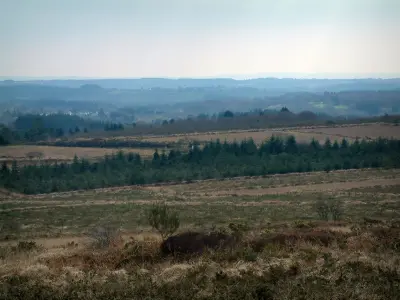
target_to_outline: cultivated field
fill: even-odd
[[[375,139],[379,137],[389,138],[400,139],[400,127],[393,124],[369,124],[371,125],[357,126],[351,126],[339,127],[333,128],[333,127],[305,129],[299,129],[298,132],[310,134],[319,134],[332,136],[343,137],[354,139],[358,138],[360,139],[364,138],[369,139]]]
[[[226,140],[230,142],[235,140],[240,141],[251,137],[258,145],[273,135],[277,136],[286,137],[290,135],[294,135],[298,142],[309,143],[314,138],[322,143],[328,138],[332,140],[340,140],[343,138],[353,141],[358,138],[361,139],[375,139],[379,137],[390,138],[400,138],[400,128],[391,124],[368,124],[362,125],[359,124],[355,125],[344,125],[333,127],[319,126],[321,127],[305,127],[272,129],[248,131],[217,132],[169,136],[146,138],[144,139],[158,142],[191,141],[196,140],[202,142],[219,139],[222,141]]]
[[[400,138],[400,131],[399,127],[392,124],[347,124],[349,125],[302,127],[280,128],[269,129],[241,130],[202,133],[180,134],[175,134],[159,136],[127,136],[113,137],[112,140],[132,140],[147,141],[163,143],[172,143],[177,142],[188,143],[192,141],[206,142],[212,140],[220,139],[220,141],[226,141],[231,142],[235,140],[239,142],[248,138],[252,138],[258,145],[273,135],[277,136],[286,137],[290,135],[294,135],[298,142],[309,143],[314,138],[322,144],[327,138],[340,141],[343,137],[353,142],[356,138],[375,139],[379,137],[390,138]],[[82,139],[89,139],[87,138],[79,138]]]
[[[373,169],[268,176],[264,177],[201,181],[188,184],[113,188],[31,196],[4,194],[0,203],[0,259],[0,298],[9,299],[150,299],[324,299],[331,299],[399,299],[400,279],[400,170],[383,170]],[[146,214],[151,205],[164,200],[180,217],[180,233],[188,230],[206,232],[218,230],[229,233],[232,228],[230,224],[243,226],[238,243],[233,248],[207,252],[199,256],[162,257],[159,250],[160,238],[149,226]],[[91,233],[98,228],[119,229],[121,239],[107,247],[93,248],[93,243],[100,237]],[[338,221],[325,220],[318,209],[322,202],[340,205]],[[20,243],[31,240],[36,243]]]
[[[123,148],[122,149],[100,148],[67,147],[45,146],[25,145],[19,145],[17,146],[6,146],[0,147],[0,161],[9,161],[14,160],[30,162],[31,161],[71,161],[75,155],[82,158],[90,159],[94,159],[102,157],[107,154],[111,155],[119,150],[122,150],[126,152],[133,152],[138,153],[145,157],[151,156],[155,151],[151,149]]]

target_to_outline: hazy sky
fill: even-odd
[[[110,77],[194,77],[267,73],[329,73],[375,75],[386,73],[400,74],[400,0],[0,0],[0,76],[47,76]]]

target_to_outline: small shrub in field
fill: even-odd
[[[65,247],[68,248],[74,248],[78,247],[78,244],[73,241],[69,242],[68,242]]]
[[[256,261],[257,259],[258,254],[251,248],[245,248],[243,252],[243,257],[245,261],[252,262]]]
[[[322,220],[328,221],[329,220],[329,216],[330,210],[328,203],[326,200],[318,200],[316,204],[316,210],[319,217]]]
[[[386,223],[382,220],[366,217],[364,217],[363,220],[364,220],[364,224],[367,225],[383,225]]]
[[[101,226],[103,227],[98,227],[93,230],[90,234],[90,238],[94,239],[94,246],[97,248],[105,248],[111,246],[117,239],[119,235],[119,234],[118,230],[112,227],[108,226]]]
[[[339,200],[332,200],[329,204],[329,211],[334,221],[337,221],[341,220],[342,217],[344,212],[343,207],[343,202]]]
[[[159,232],[163,240],[164,240],[177,231],[180,225],[180,220],[178,214],[172,211],[168,208],[166,204],[156,204],[149,210],[147,215],[148,221],[151,227]]]
[[[328,200],[318,200],[315,206],[318,215],[321,220],[327,221],[331,218],[332,220],[337,221],[341,220],[344,212],[343,207],[343,202],[340,200],[334,199],[330,199]]]
[[[244,233],[249,230],[249,227],[245,224],[235,223],[231,223],[229,224],[229,228],[231,231],[233,236],[237,237],[235,238],[239,238],[243,237]]]
[[[29,253],[35,251],[37,251],[42,249],[43,248],[35,243],[37,242],[31,241],[21,241],[15,246],[8,246],[0,247],[0,259],[5,259],[8,257],[6,256],[24,253]]]
[[[307,221],[297,220],[296,222],[295,220],[294,227],[296,228],[303,229],[314,228],[318,226],[318,224],[315,224],[317,223],[311,221]]]
[[[35,250],[37,250],[39,248],[35,241],[31,241],[27,242],[23,241],[20,241],[16,247],[17,248],[15,248],[17,252],[29,252]]]

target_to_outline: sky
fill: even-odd
[[[400,77],[400,0],[79,0],[0,0],[0,77],[55,77],[127,78],[148,77],[257,77],[264,74],[286,77],[299,77],[314,74],[321,77]]]

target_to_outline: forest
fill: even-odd
[[[373,168],[400,168],[400,140],[379,139],[372,141],[358,140],[350,144],[345,138],[340,142],[327,139],[323,145],[314,139],[308,144],[297,143],[295,136],[290,136],[285,139],[273,136],[258,147],[252,139],[229,143],[217,140],[209,142],[202,148],[195,144],[190,146],[188,151],[184,153],[177,150],[165,151],[155,151],[152,159],[145,160],[138,154],[120,152],[114,155],[107,155],[99,161],[91,162],[83,158],[75,157],[71,164],[61,163],[50,165],[31,165],[19,166],[15,160],[10,168],[4,163],[0,171],[0,184],[5,188],[27,194],[34,194],[129,185],[189,181],[204,179],[217,179],[240,176],[259,176],[271,174],[281,174],[295,172],[327,171],[342,169]]]
[[[33,114],[27,114],[19,116],[16,119],[10,126],[0,125],[0,145],[17,144],[32,143],[45,140],[69,137],[82,133],[86,133],[94,131],[98,131],[102,132],[107,131],[117,131],[124,130],[124,124],[101,121],[96,121],[82,118],[78,116],[59,113],[54,114],[45,115]]]

